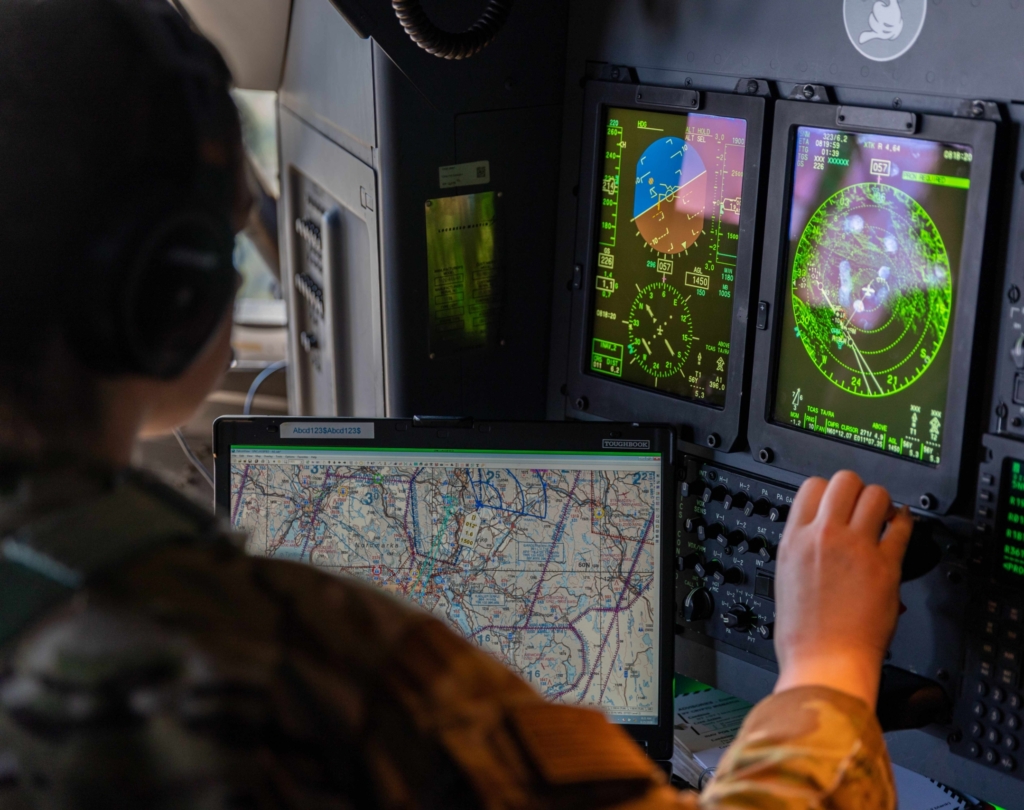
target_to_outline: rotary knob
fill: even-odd
[[[736,544],[736,553],[741,555],[749,553],[758,554],[762,549],[766,547],[767,543],[766,539],[760,536],[756,536],[752,538],[746,538]]]
[[[717,560],[710,560],[696,563],[694,567],[695,573],[700,577],[706,579],[715,575],[723,573],[725,569],[722,563]]]
[[[692,590],[687,596],[684,602],[683,613],[685,620],[690,621],[703,621],[709,619],[713,614],[714,605],[712,596],[706,588],[699,587]]]
[[[706,486],[702,493],[701,499],[705,504],[714,501],[724,501],[730,494],[726,488],[722,486]]]
[[[682,571],[693,569],[698,564],[699,558],[697,554],[689,554],[677,557],[677,570]]]
[[[722,615],[722,623],[727,628],[736,630],[741,632],[747,630],[751,625],[752,616],[748,608],[743,605],[736,605]]]
[[[772,503],[765,498],[760,498],[756,500],[751,500],[746,503],[743,510],[745,515],[749,517],[753,515],[763,516],[767,515],[772,507]]]
[[[744,510],[750,499],[748,495],[742,491],[734,494],[727,495],[723,500],[723,504],[726,509],[737,509]]]
[[[726,568],[722,567],[722,570],[716,571],[711,574],[712,581],[719,586],[726,584],[739,584],[743,582],[744,578],[742,570],[738,568]]]
[[[690,517],[685,520],[684,525],[686,532],[691,533],[699,533],[700,529],[706,525],[706,523],[702,517]]]
[[[726,534],[726,528],[717,522],[708,526],[698,526],[697,531],[698,538],[702,543],[706,543],[710,540],[713,540],[721,534]]]
[[[785,522],[789,512],[789,506],[784,504],[782,505],[773,506],[768,513],[768,517],[771,522]]]
[[[713,538],[717,544],[725,548],[738,545],[746,540],[746,534],[741,530],[735,530],[730,532],[721,532]]]

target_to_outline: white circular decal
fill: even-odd
[[[880,62],[893,60],[907,52],[915,43],[923,28],[927,7],[927,0],[844,0],[843,8],[846,31],[854,47],[866,58]]]

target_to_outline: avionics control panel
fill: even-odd
[[[774,662],[775,658],[773,642],[775,611],[775,560],[795,490],[771,481],[691,457],[685,459],[685,481],[679,486],[679,511],[677,521],[677,598],[680,620],[707,636]]]
[[[598,82],[586,88],[574,279],[565,391],[566,416],[668,421],[678,428],[686,473],[678,493],[676,620],[683,637],[722,655],[775,672],[776,554],[800,481],[849,468],[914,509],[918,518],[901,594],[907,609],[889,655],[881,702],[894,729],[932,724],[948,750],[1019,778],[1014,703],[1024,698],[1016,637],[1024,579],[1006,572],[1024,569],[1024,473],[1020,485],[1020,543],[1000,544],[1017,497],[989,487],[974,506],[961,478],[977,469],[991,321],[979,316],[996,280],[981,271],[990,242],[989,211],[998,122],[984,114],[970,117],[830,104],[817,87],[802,88],[801,99],[772,101],[762,117],[737,98],[763,85],[739,82],[736,96],[673,89],[662,96],[644,85],[610,88]],[[995,577],[991,561],[997,545],[1008,568]]]

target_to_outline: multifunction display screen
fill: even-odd
[[[1024,585],[1024,462],[1018,459],[1006,458],[1003,462],[1000,502],[997,519],[997,541],[1000,545],[996,554],[1000,579],[1015,585]]]
[[[921,140],[803,127],[797,129],[788,247],[774,409],[775,421],[934,465],[940,462],[950,368],[953,320],[973,154],[969,147]]]
[[[659,113],[612,107],[607,109],[602,171],[600,179],[594,303],[590,314],[591,336],[589,371],[665,393],[718,406],[724,405],[729,352],[745,151],[746,120],[707,115]]]

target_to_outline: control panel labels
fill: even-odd
[[[371,440],[375,438],[374,423],[370,422],[351,423],[347,422],[285,422],[280,425],[280,437],[286,439],[325,438],[346,439],[358,439]]]
[[[439,180],[441,189],[445,189],[489,184],[491,180],[489,160],[479,161],[439,167]]]

